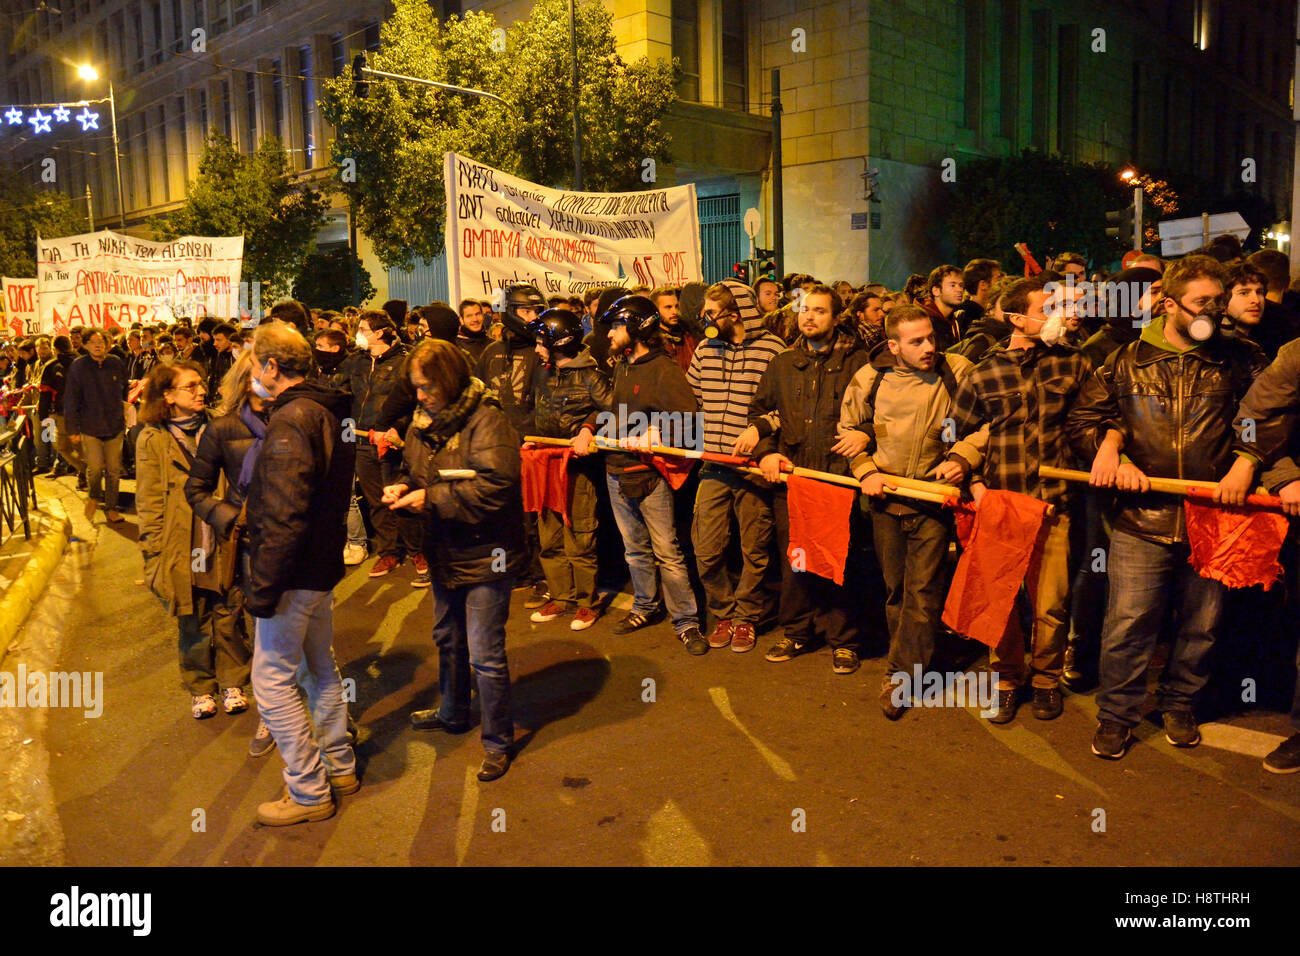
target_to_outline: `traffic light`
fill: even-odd
[[[358,52],[353,59],[352,66],[354,85],[354,94],[357,99],[363,99],[367,97],[370,83],[361,72],[366,65],[366,57],[364,52]]]
[[[747,285],[751,284],[750,271],[750,260],[735,263],[733,267],[733,278]]]
[[[770,249],[756,248],[755,252],[756,258],[755,262],[756,268],[752,277],[754,281],[763,277],[775,278],[775,264],[774,251]]]
[[[1106,235],[1117,240],[1124,249],[1133,248],[1134,230],[1134,209],[1131,205],[1120,210],[1107,211],[1105,215],[1107,223]]]

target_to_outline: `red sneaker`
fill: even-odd
[[[741,653],[753,650],[756,641],[754,626],[748,622],[741,621],[734,624],[732,630],[731,648],[733,652]]]
[[[369,573],[369,577],[373,578],[385,576],[390,573],[399,566],[399,562],[396,556],[390,555],[382,555],[376,562]]]
[[[564,612],[564,608],[560,605],[554,602],[548,602],[537,610],[532,613],[530,620],[535,623],[543,623],[552,621],[561,616]]]
[[[714,630],[708,637],[708,644],[710,648],[722,648],[727,646],[733,641],[733,634],[732,623],[730,619],[719,620]]]
[[[600,615],[596,609],[587,607],[579,607],[576,612],[573,619],[570,624],[571,629],[575,631],[587,629],[593,625]]]

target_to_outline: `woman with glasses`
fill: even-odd
[[[156,364],[145,379],[140,419],[146,426],[137,439],[137,510],[139,518],[139,543],[144,559],[144,581],[177,620],[180,675],[191,696],[191,716],[200,720],[217,714],[217,694],[221,692],[227,713],[238,713],[248,707],[242,686],[248,679],[248,651],[229,626],[221,587],[216,535],[208,524],[195,515],[185,496],[185,487],[206,421],[206,370],[195,361],[180,359],[171,364]]]

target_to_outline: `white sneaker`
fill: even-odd
[[[345,566],[355,566],[364,562],[368,556],[368,551],[365,546],[348,544],[344,547],[343,558]]]

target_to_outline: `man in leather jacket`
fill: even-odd
[[[1119,349],[1087,381],[1067,421],[1068,437],[1079,455],[1092,458],[1092,485],[1119,488],[1108,560],[1109,592],[1100,659],[1099,726],[1092,745],[1093,754],[1110,759],[1122,758],[1131,739],[1130,729],[1138,724],[1146,691],[1145,678],[1171,593],[1182,596],[1178,630],[1157,698],[1169,744],[1192,747],[1201,741],[1193,709],[1207,681],[1208,659],[1222,612],[1226,590],[1222,583],[1201,576],[1188,564],[1189,548],[1181,497],[1150,491],[1148,476],[1217,481],[1233,463],[1233,422],[1238,404],[1267,361],[1258,347],[1243,338],[1221,335],[1217,306],[1224,293],[1222,265],[1207,256],[1189,256],[1167,269],[1161,286],[1166,315],[1152,319],[1137,340]]]

